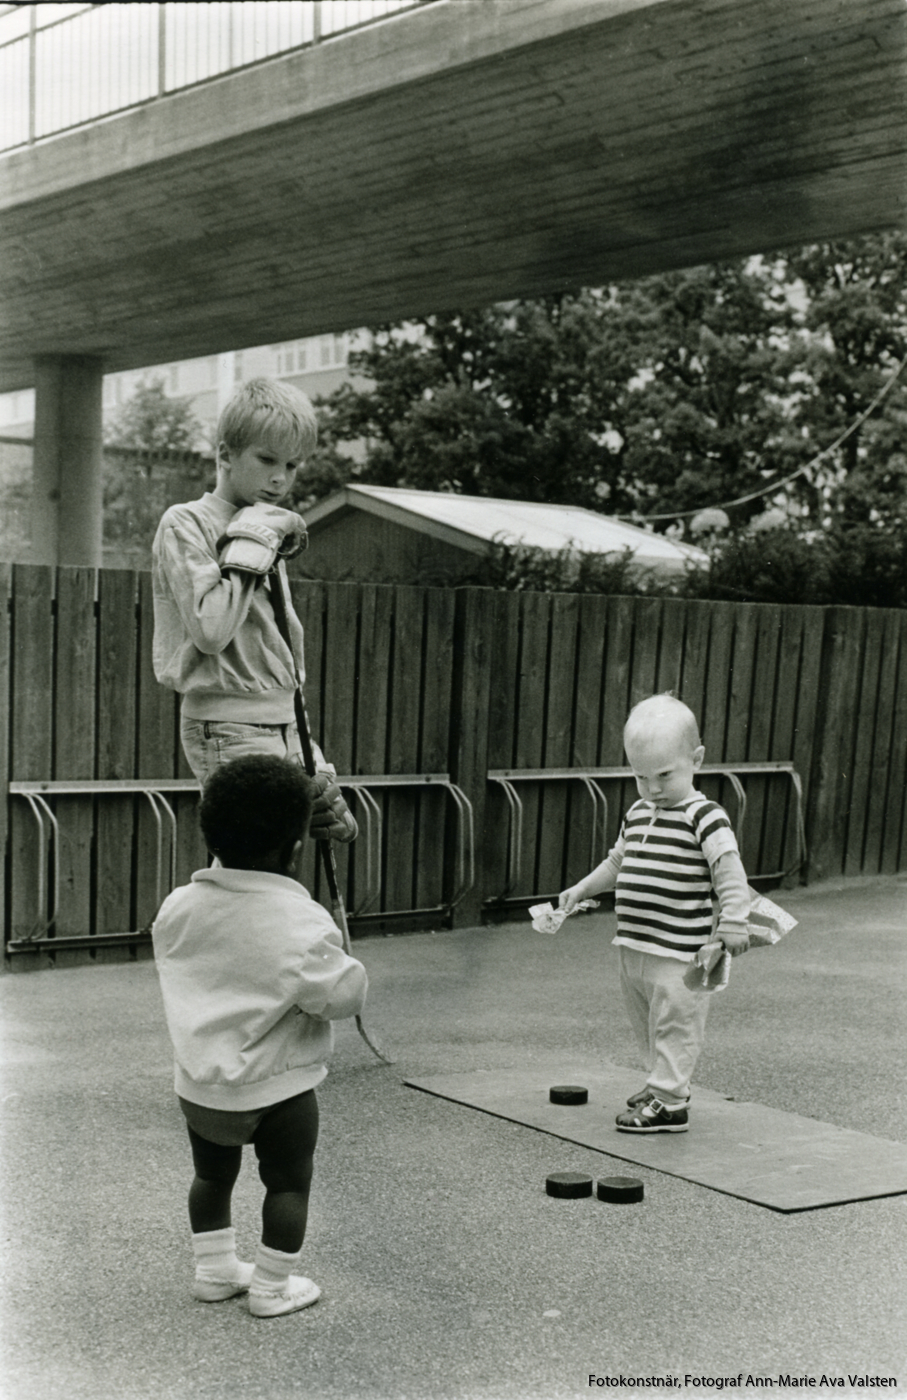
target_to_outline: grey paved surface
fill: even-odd
[[[896,1393],[907,1394],[906,1195],[786,1216],[642,1167],[646,1201],[630,1207],[549,1199],[543,1181],[553,1169],[627,1174],[617,1159],[404,1087],[404,1078],[561,1058],[568,1083],[572,1058],[593,1052],[619,1064],[638,1064],[618,996],[611,915],[572,919],[554,940],[523,924],[358,942],[373,984],[367,1024],[395,1056],[392,1068],[379,1065],[350,1024],[339,1027],[333,1071],[320,1094],[323,1124],[304,1265],[324,1290],[316,1308],[281,1320],[252,1320],[239,1300],[207,1307],[190,1299],[191,1257],[185,1208],[190,1162],[171,1086],[169,1052],[152,964],[98,967],[0,978],[3,1038],[4,1400],[430,1400],[555,1400],[629,1390],[589,1383],[589,1377],[678,1377],[671,1394],[714,1395],[716,1385],[683,1385],[685,1375],[714,1380],[743,1374],[745,1396],[780,1390],[779,1376],[812,1377],[819,1395],[850,1393],[849,1375],[897,1377]],[[907,925],[907,879],[886,879],[799,890],[778,897],[802,922],[783,944],[736,961],[730,988],[715,1002],[697,1082],[715,1091],[901,1141],[907,1140],[903,1083]],[[254,1248],[261,1192],[250,1161],[235,1192],[235,1219],[242,1254]],[[822,1387],[822,1376],[844,1378],[844,1387]]]

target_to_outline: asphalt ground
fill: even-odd
[[[552,1400],[642,1389],[687,1396],[812,1390],[823,1396],[881,1390],[848,1378],[895,1378],[886,1394],[907,1394],[907,1195],[786,1215],[405,1087],[406,1078],[559,1061],[568,1083],[572,1056],[639,1065],[620,999],[612,914],[575,916],[554,938],[532,932],[528,920],[492,927],[356,941],[372,983],[364,1022],[395,1062],[376,1061],[351,1022],[338,1025],[332,1072],[319,1093],[323,1121],[303,1268],[324,1290],[318,1305],[273,1321],[252,1319],[241,1300],[206,1306],[191,1299],[192,1262],[185,1202],[191,1171],[153,963],[92,967],[1,977],[4,1253],[2,1394],[5,1400]],[[696,1082],[712,1090],[897,1141],[907,1141],[903,1086],[907,977],[907,877],[819,885],[775,896],[801,923],[781,944],[734,961],[730,987],[715,998]],[[635,1206],[547,1197],[544,1178],[559,1169],[642,1178],[646,1199]],[[250,1257],[257,1238],[261,1189],[248,1151],[233,1211],[241,1257]]]

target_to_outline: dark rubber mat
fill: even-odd
[[[641,1088],[641,1073],[617,1066],[563,1060],[524,1068],[480,1071],[405,1081],[408,1086],[608,1154],[782,1212],[795,1212],[907,1192],[907,1146],[755,1103],[736,1102],[694,1085],[688,1133],[631,1134],[616,1131],[614,1120],[628,1095]],[[550,1086],[568,1082],[589,1086],[589,1101],[582,1105],[562,1105],[549,1102]]]

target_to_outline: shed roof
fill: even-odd
[[[357,509],[379,516],[481,555],[495,539],[556,552],[572,547],[587,553],[616,554],[630,548],[638,565],[666,572],[680,572],[690,563],[707,564],[707,554],[695,547],[582,507],[359,484],[346,486],[307,511],[306,524],[313,535],[339,513]]]

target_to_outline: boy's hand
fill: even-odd
[[[330,774],[319,771],[311,780],[317,789],[310,824],[310,835],[315,839],[335,839],[347,844],[358,836],[358,826],[337,785]]]
[[[217,546],[222,549],[220,564],[222,572],[232,570],[261,577],[271,571],[278,557],[291,558],[305,548],[307,540],[304,522],[296,512],[262,502],[237,510]]]
[[[748,933],[744,931],[737,932],[719,927],[716,934],[717,939],[722,943],[733,958],[744,953],[750,948],[750,939]]]
[[[580,901],[585,897],[580,884],[578,884],[561,892],[559,896],[558,904],[558,908],[564,910],[569,914]]]

